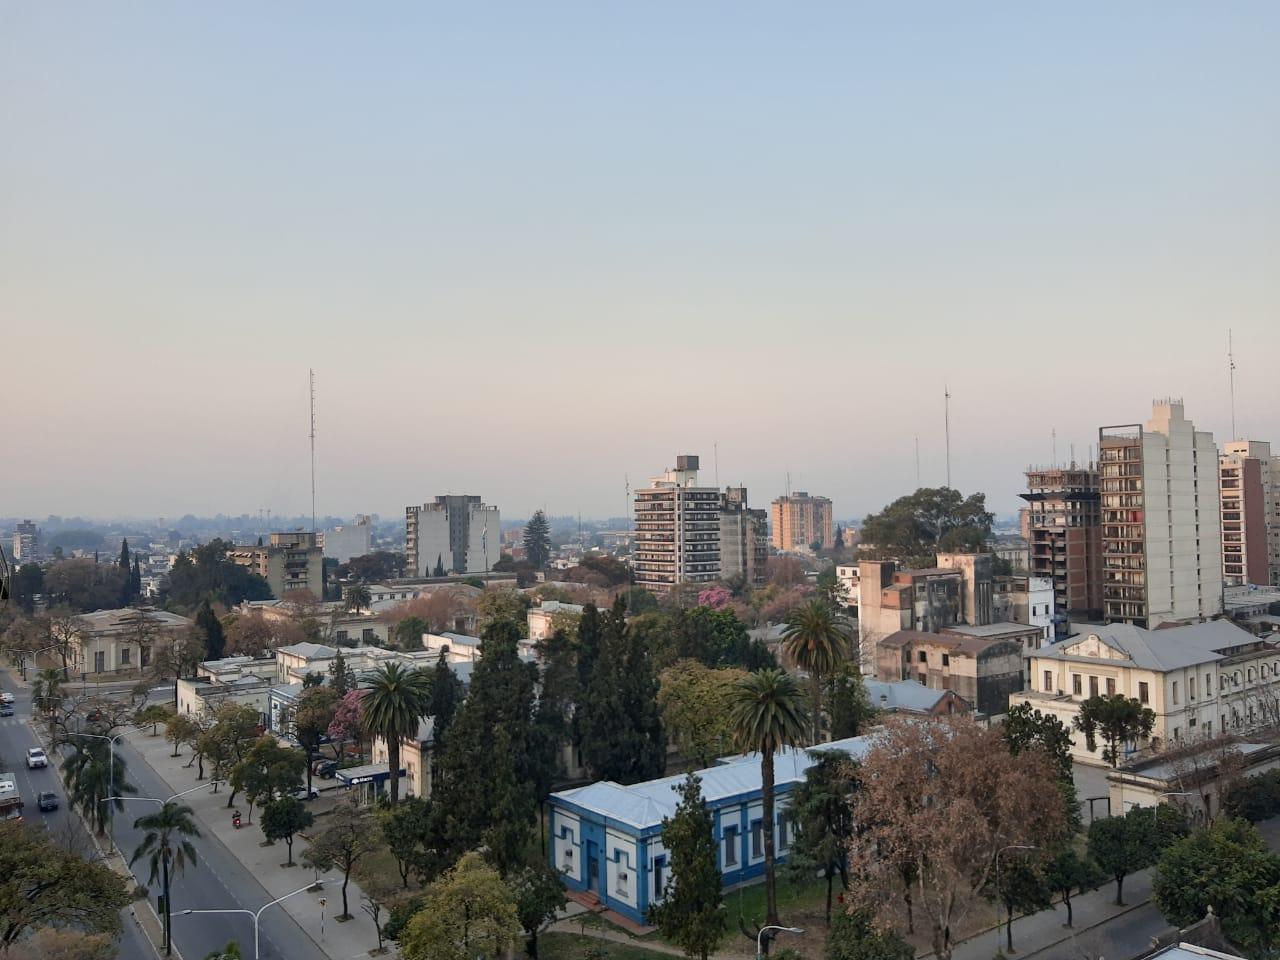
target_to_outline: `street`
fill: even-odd
[[[180,915],[183,909],[258,909],[272,899],[249,871],[240,864],[215,837],[192,837],[198,861],[172,880],[174,946],[188,960],[198,960],[236,939],[246,960],[253,956],[253,921],[249,915]],[[28,689],[15,684],[6,673],[0,684],[15,695],[14,718],[0,718],[0,757],[15,774],[25,805],[24,816],[30,823],[44,822],[55,835],[67,830],[84,834],[78,815],[68,809],[63,787],[54,766],[60,760],[51,754],[49,768],[28,770],[25,761],[27,748],[40,745],[27,723],[32,711]],[[326,956],[284,911],[273,907],[262,914],[260,939],[261,957],[318,960]],[[117,846],[128,858],[142,840],[143,831],[133,829],[134,820],[159,808],[157,804],[131,799],[113,821],[111,832]],[[116,754],[127,762],[127,778],[137,789],[136,796],[166,798],[172,793],[127,744],[121,741]],[[155,955],[126,909],[119,957],[123,960],[141,960]],[[36,805],[36,794],[44,789],[58,793],[61,802],[58,812],[40,813]],[[138,882],[146,886],[148,869],[145,857],[132,867]],[[153,905],[161,891],[158,882],[150,890]],[[92,849],[84,837],[86,852]]]

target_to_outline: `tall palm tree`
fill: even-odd
[[[766,925],[778,925],[775,874],[774,817],[774,760],[776,752],[786,747],[800,745],[806,734],[807,718],[802,695],[794,679],[782,669],[765,668],[744,678],[735,686],[730,699],[729,716],[737,748],[745,752],[759,752],[761,756],[762,823],[767,910]]]
[[[93,739],[68,738],[74,750],[63,758],[62,769],[68,792],[68,800],[79,809],[93,827],[98,837],[104,837],[115,812],[123,809],[122,795],[136,792],[136,788],[128,782],[126,761],[122,756],[114,755],[105,741]]]
[[[849,638],[843,619],[824,599],[815,599],[793,609],[787,618],[783,638],[784,653],[793,665],[808,673],[811,686],[812,743],[816,745],[821,739],[821,695],[823,679],[832,674],[842,661],[847,658]]]
[[[359,584],[346,588],[344,594],[344,607],[347,612],[357,612],[370,606],[371,600],[371,594],[369,588],[363,584]]]
[[[51,716],[56,706],[62,699],[61,688],[63,681],[62,673],[56,668],[48,667],[41,670],[33,681],[32,688],[32,700],[46,716]]]
[[[420,669],[409,670],[397,663],[389,663],[361,679],[363,690],[361,723],[364,733],[371,737],[382,737],[386,740],[390,772],[390,797],[393,807],[398,801],[398,794],[401,738],[416,736],[420,720],[428,710],[431,688],[431,675]]]
[[[149,857],[149,884],[156,882],[157,874],[161,876],[165,907],[164,926],[164,938],[166,954],[171,950],[171,907],[170,887],[172,878],[183,871],[188,864],[195,866],[197,862],[196,850],[189,838],[202,836],[194,821],[192,808],[172,801],[165,802],[158,812],[137,818],[134,828],[147,831],[130,860],[130,866],[144,856]]]

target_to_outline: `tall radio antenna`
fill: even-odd
[[[309,368],[310,404],[310,458],[311,480],[311,500],[312,532],[316,533],[316,504],[315,481],[315,383],[314,370]]]
[[[917,489],[919,489],[921,480],[920,472],[919,440],[918,435],[914,438],[915,450],[915,463],[916,483]]]
[[[1234,372],[1236,368],[1234,360],[1233,349],[1232,331],[1229,327],[1228,333],[1229,345],[1228,353],[1229,369],[1229,382],[1231,413],[1231,427],[1233,440],[1239,439],[1236,430],[1236,418],[1234,384]]]
[[[944,384],[944,412],[946,455],[946,485],[949,490],[951,487],[951,465],[950,442],[949,419],[949,404],[950,398],[949,387]]]

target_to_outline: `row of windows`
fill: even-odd
[[[1258,668],[1250,667],[1243,672],[1237,669],[1229,676],[1223,672],[1219,677],[1219,691],[1225,691],[1230,686],[1239,686],[1243,681],[1251,683],[1258,679],[1280,679],[1280,659],[1272,664],[1261,664]],[[1083,697],[1084,674],[1071,673],[1072,696]],[[1054,670],[1045,669],[1043,673],[1043,692],[1052,693],[1056,691]],[[1149,683],[1141,680],[1138,684],[1138,701],[1145,705],[1150,702]],[[1100,677],[1088,674],[1089,698],[1098,696],[1100,692]],[[1172,680],[1170,690],[1171,705],[1180,704],[1180,681]],[[1197,698],[1197,677],[1188,677],[1186,691],[1190,701]],[[1108,696],[1116,694],[1116,679],[1108,676],[1105,680],[1105,691]],[[1212,674],[1206,672],[1204,689],[1212,694],[1213,682]],[[920,662],[925,663],[925,654],[921,651]],[[948,662],[944,654],[944,665]]]

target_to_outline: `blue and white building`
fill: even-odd
[[[673,815],[679,802],[678,787],[686,780],[683,774],[626,786],[606,781],[552,794],[549,801],[550,857],[570,890],[593,893],[605,907],[643,924],[650,905],[660,900],[669,877],[668,856],[661,837],[663,819]],[[762,875],[764,860],[762,821],[761,759],[759,753],[722,759],[714,766],[697,772],[706,805],[711,812],[724,885],[734,885]],[[872,735],[825,743],[809,749],[788,749],[775,756],[775,840],[778,862],[784,862],[794,836],[787,812],[787,797],[815,762],[811,752],[839,751],[859,760],[871,749]]]

